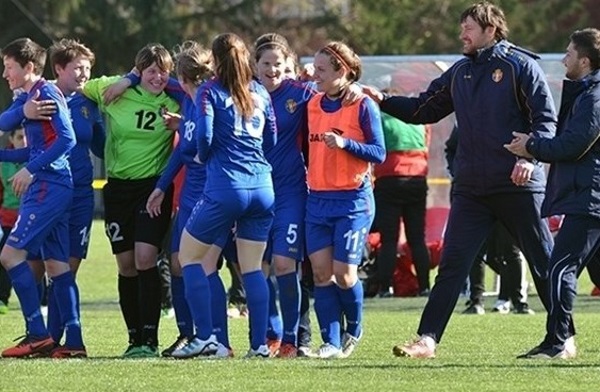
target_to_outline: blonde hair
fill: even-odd
[[[186,82],[190,82],[197,86],[214,75],[213,65],[211,52],[200,44],[194,41],[186,41],[174,48],[175,70],[177,75]]]

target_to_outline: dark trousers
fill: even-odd
[[[577,278],[588,263],[596,254],[600,247],[600,219],[587,215],[566,215],[555,239],[555,245],[550,259],[549,268],[550,308],[547,319],[545,342],[551,344],[557,348],[563,349],[565,340],[573,335],[574,328],[572,318],[573,304],[576,296]]]
[[[406,239],[411,252],[419,285],[419,291],[423,291],[429,288],[429,271],[430,259],[425,240],[425,225],[426,203],[428,187],[425,177],[383,177],[376,180],[374,191],[376,209],[375,228],[381,234],[381,248],[376,260],[377,272],[377,279],[380,285],[380,290],[385,290],[390,287],[397,259],[397,249],[400,236],[400,218],[404,224]]]
[[[549,305],[547,285],[548,277],[548,262],[553,243],[553,239],[548,227],[548,222],[540,217],[540,208],[545,194],[541,193],[518,192],[479,196],[458,193],[453,195],[439,268],[435,283],[423,312],[418,330],[418,335],[428,335],[439,343],[447,325],[477,253],[488,237],[497,221],[501,222],[507,229],[527,259],[538,295],[547,310]]]
[[[307,257],[301,265],[302,271],[302,278],[300,281],[301,294],[300,309],[300,317],[298,331],[298,338],[297,347],[310,347],[312,339],[312,335],[310,317],[310,300],[314,288],[314,284],[312,270],[310,262]]]
[[[11,292],[12,286],[11,281],[4,267],[0,263],[0,301],[4,303],[4,304],[8,304]],[[0,241],[0,250],[2,249],[7,239],[9,234],[13,227],[2,227],[3,235]]]
[[[520,252],[507,230],[502,224],[497,222],[485,244],[479,251],[469,275],[470,287],[471,287],[470,300],[472,304],[483,304],[483,294],[485,290],[485,270],[486,264],[496,273],[500,275],[501,281],[498,299],[507,300],[511,300],[514,305],[526,302],[524,296],[521,286],[522,279],[525,272],[522,266]]]

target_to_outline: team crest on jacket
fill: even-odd
[[[89,118],[90,113],[88,108],[86,107],[82,107],[81,109],[81,113],[84,118],[87,119]]]
[[[294,113],[296,111],[297,107],[297,102],[292,99],[288,99],[286,102],[285,106],[287,111],[290,113]]]
[[[503,74],[502,70],[498,69],[496,69],[492,74],[492,80],[497,83],[501,81],[503,78]]]

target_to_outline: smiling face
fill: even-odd
[[[332,64],[330,55],[320,52],[316,54],[314,61],[314,75],[313,77],[319,91],[325,93],[330,96],[337,96],[341,88],[346,82],[345,71],[343,67],[338,70],[335,70]]]
[[[468,55],[471,54],[475,54],[479,50],[489,46],[494,42],[495,32],[495,27],[489,26],[484,29],[471,17],[469,15],[460,25],[461,30],[459,38],[460,38],[463,44],[463,53]]]
[[[66,64],[64,68],[59,65],[55,65],[55,71],[57,78],[57,84],[61,90],[65,95],[69,95],[74,92],[82,89],[85,84],[90,78],[92,65],[90,60],[87,57],[79,56],[72,61]]]
[[[169,76],[169,72],[162,69],[154,62],[148,67],[141,71],[141,77],[140,86],[151,93],[157,95],[161,93],[164,89],[166,87]]]
[[[30,63],[27,63],[24,67],[19,64],[15,59],[11,57],[5,56],[3,59],[4,68],[2,76],[8,83],[10,89],[14,91],[15,90],[21,88],[28,90],[27,88],[31,78],[31,68],[34,66]]]
[[[287,76],[286,75],[286,69],[288,65],[287,59],[281,50],[277,49],[268,49],[263,51],[257,62],[257,70],[258,76],[261,82],[269,92],[275,90]]]

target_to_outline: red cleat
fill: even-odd
[[[272,357],[275,357],[281,345],[281,340],[273,339],[267,339],[267,340],[266,344],[270,352]]]
[[[51,337],[42,337],[42,338],[30,336],[25,336],[16,346],[5,349],[0,356],[7,358],[21,358],[41,356],[45,356],[55,347],[55,343]]]
[[[87,353],[85,347],[75,349],[64,346],[60,346],[53,349],[50,353],[50,358],[57,359],[82,358],[87,358]]]
[[[276,355],[276,357],[281,358],[296,358],[298,355],[298,351],[296,347],[292,344],[290,343],[282,343]]]

